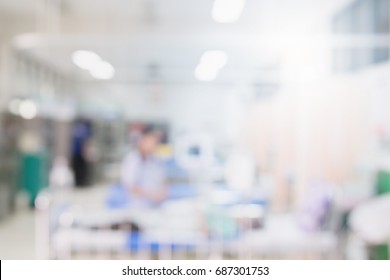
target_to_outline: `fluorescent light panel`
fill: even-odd
[[[115,70],[113,66],[109,63],[105,61],[97,54],[91,51],[82,50],[78,50],[73,53],[72,58],[73,63],[81,69],[86,70],[90,72],[91,76],[97,79],[102,79],[107,80],[112,78],[115,74]]]
[[[82,69],[86,70],[90,70],[95,67],[96,63],[97,65],[101,60],[100,56],[93,52],[89,51],[81,50],[77,50],[79,51],[74,52],[72,56],[72,60],[75,65]]]
[[[90,73],[94,78],[99,79],[103,79],[105,80],[110,79],[114,76],[115,72],[115,71],[112,65],[109,63],[105,61],[101,61],[97,66],[90,70]]]
[[[37,106],[33,101],[29,100],[25,100],[21,102],[19,106],[19,113],[22,118],[29,120],[34,118],[37,116],[38,110]]]
[[[203,81],[212,81],[216,79],[218,75],[220,70],[226,65],[228,59],[226,53],[222,51],[218,50],[212,50],[204,53],[201,58],[199,63],[195,70],[195,76],[198,80]]]

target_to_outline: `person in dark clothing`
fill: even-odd
[[[77,121],[73,129],[73,134],[72,157],[72,168],[74,172],[75,178],[75,182],[76,186],[87,186],[91,183],[90,172],[90,167],[86,157],[86,146],[91,136],[91,124],[87,121]]]

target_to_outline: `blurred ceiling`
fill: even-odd
[[[236,23],[222,24],[214,22],[211,16],[213,0],[64,0],[46,1],[42,0],[0,0],[0,15],[7,24],[8,28],[0,28],[3,33],[12,33],[12,36],[19,35],[15,41],[19,47],[66,73],[85,81],[93,81],[88,73],[77,68],[71,61],[71,54],[78,49],[93,50],[115,67],[116,74],[111,83],[149,83],[155,81],[166,83],[197,83],[194,74],[194,70],[201,56],[205,51],[215,49],[224,50],[228,56],[228,62],[215,82],[228,83],[232,81],[248,83],[274,82],[278,63],[278,56],[271,41],[279,35],[283,36],[295,30],[302,32],[315,32],[317,27],[324,23],[334,10],[351,0],[248,0],[241,18]],[[24,33],[31,35],[19,36]]]

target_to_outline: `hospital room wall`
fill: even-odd
[[[10,82],[9,69],[10,61],[8,53],[9,53],[9,48],[4,40],[0,37],[0,110],[4,110],[6,102],[8,96],[11,94],[10,89]]]
[[[316,181],[320,180],[337,187],[342,187],[349,184],[358,186],[367,174],[362,174],[362,168],[368,167],[372,172],[377,167],[380,160],[378,146],[377,124],[389,124],[390,118],[383,102],[386,91],[386,82],[385,75],[390,67],[387,65],[348,75],[330,77],[320,82],[286,88],[273,98],[265,102],[258,102],[246,116],[249,124],[246,128],[251,136],[253,146],[256,150],[261,173],[270,175],[273,179],[274,187],[272,198],[274,210],[283,211],[300,206],[304,202],[308,187]],[[364,181],[373,187],[374,182]],[[378,120],[378,114],[383,120]]]
[[[274,211],[285,211],[289,209],[293,200],[293,196],[292,174],[297,172],[298,154],[299,153],[297,143],[298,129],[297,98],[289,91],[285,92],[280,92],[276,95],[265,100],[258,100],[250,109],[244,118],[247,125],[243,128],[248,137],[248,141],[255,152],[260,176],[265,176],[270,178],[271,188],[271,205]]]
[[[246,104],[245,96],[252,91],[248,86],[233,87],[229,85],[194,84],[172,85],[170,83],[156,87],[149,85],[119,84],[108,85],[103,87],[95,84],[85,85],[82,98],[83,102],[93,104],[102,111],[106,111],[115,110],[123,113],[124,117],[128,120],[140,120],[163,121],[169,123],[173,136],[185,133],[195,133],[206,132],[211,133],[217,142],[216,145],[221,145],[227,142],[232,143],[236,141],[239,125],[238,120],[242,113],[242,107]]]
[[[33,131],[37,128],[36,132],[41,135],[45,134],[48,128],[46,123],[50,121],[53,125],[50,129],[50,133],[49,137],[53,138],[54,149],[51,151],[53,156],[67,156],[69,152],[69,125],[72,113],[77,108],[68,108],[76,104],[68,101],[77,99],[77,83],[64,74],[58,69],[47,63],[31,56],[27,56],[22,50],[17,50],[13,47],[13,43],[5,34],[0,45],[0,109],[1,115],[9,114],[16,114],[10,112],[10,102],[15,98],[19,100],[24,99],[31,100],[37,104],[39,111],[37,118],[33,120],[25,120],[19,116],[19,122],[25,129],[19,131],[19,134],[29,131]]]

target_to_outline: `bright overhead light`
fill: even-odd
[[[212,50],[204,53],[201,58],[200,64],[205,67],[218,70],[225,66],[227,62],[227,56],[225,52],[218,50]]]
[[[216,79],[218,75],[220,70],[226,65],[227,61],[227,56],[225,52],[218,50],[212,50],[204,53],[201,58],[199,63],[195,70],[195,76],[198,80],[203,81],[211,81]]]
[[[90,70],[94,68],[96,64],[100,62],[101,58],[95,53],[91,51],[79,50],[75,52],[74,52],[72,56],[72,59],[73,63],[82,69],[86,70]]]
[[[38,110],[37,106],[33,101],[29,100],[25,100],[21,102],[19,106],[19,113],[22,118],[29,120],[34,118],[37,116]]]
[[[79,51],[74,52],[72,56],[72,60],[75,65],[82,69],[90,71],[91,76],[97,79],[101,79],[106,80],[110,79],[114,76],[115,72],[114,68],[111,64],[104,60],[97,54],[91,51],[81,50],[77,50]]]
[[[113,78],[115,71],[114,67],[109,63],[105,61],[100,61],[94,68],[90,70],[90,74],[95,78],[97,79],[101,79],[105,80]]]
[[[211,81],[215,80],[218,75],[219,70],[208,68],[202,65],[198,65],[195,70],[195,76],[198,80],[203,81]]]
[[[240,17],[243,11],[245,4],[245,0],[215,0],[212,11],[212,16],[215,21],[221,23],[229,23],[237,21]]]

